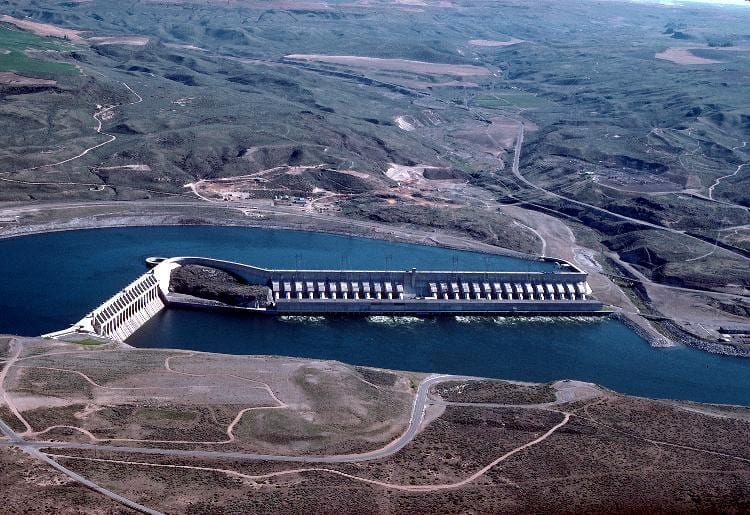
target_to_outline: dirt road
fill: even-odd
[[[106,114],[121,106],[134,105],[142,102],[143,98],[137,93],[126,83],[120,83],[133,94],[137,97],[137,100],[124,104],[118,104],[105,107],[98,107],[93,116],[97,123],[95,129],[96,133],[107,136],[109,139],[105,141],[89,147],[78,154],[67,159],[52,163],[22,169],[2,172],[5,173],[16,173],[26,171],[30,171],[62,165],[76,160],[82,158],[90,152],[113,142],[117,139],[115,135],[107,133],[102,131],[103,124],[102,117]],[[15,180],[11,182],[21,182],[29,184],[79,184],[70,182],[62,183],[29,182]],[[80,185],[91,186],[88,184],[82,184]]]

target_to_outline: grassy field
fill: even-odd
[[[72,49],[73,45],[57,40],[37,36],[17,30],[4,27],[0,25],[0,71],[12,71],[33,76],[46,77],[52,77],[60,75],[71,75],[79,73],[74,66],[66,62],[30,57],[27,52],[34,51],[36,55],[43,55],[42,52],[58,52]]]
[[[98,346],[107,343],[103,341],[91,338],[82,338],[84,339],[80,339],[72,340],[71,343],[74,343],[78,345],[89,346]]]
[[[408,418],[412,393],[405,376],[373,371],[374,377],[391,383],[375,387],[365,381],[360,372],[346,365],[312,361],[249,357],[201,356],[165,350],[156,351],[113,349],[111,345],[80,347],[76,341],[63,344],[69,352],[57,356],[48,352],[59,341],[25,339],[24,368],[13,368],[6,379],[5,386],[15,398],[23,416],[37,432],[52,426],[73,426],[89,431],[101,439],[126,439],[136,446],[146,446],[153,441],[190,447],[203,444],[256,452],[283,453],[293,449],[298,453],[361,452],[383,445],[402,432]],[[50,433],[61,438],[70,433],[70,428],[57,428]],[[3,410],[10,422],[16,419],[8,412]]]
[[[486,109],[494,109],[501,110],[510,108],[523,109],[531,109],[545,107],[549,107],[553,105],[550,101],[533,94],[524,91],[506,90],[494,90],[490,95],[479,95],[473,99],[472,104],[474,107]]]
[[[551,402],[555,399],[554,390],[551,385],[532,385],[518,384],[496,381],[448,382],[439,384],[434,390],[444,400],[454,402],[475,402],[509,404],[531,404]]]

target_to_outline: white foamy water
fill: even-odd
[[[410,316],[389,316],[375,315],[366,317],[367,321],[371,323],[392,326],[399,326],[416,324],[425,322],[426,320],[422,318]]]
[[[319,324],[325,321],[325,317],[321,316],[295,316],[290,315],[286,316],[281,316],[277,318],[283,322],[299,323],[312,324]]]

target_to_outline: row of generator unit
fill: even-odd
[[[539,283],[535,284],[529,283],[504,283],[452,282],[450,283],[429,283],[430,297],[434,299],[452,300],[485,300],[489,301],[516,300],[587,300],[587,291],[585,283]]]
[[[383,282],[335,281],[271,281],[271,288],[274,300],[287,299],[318,299],[331,300],[340,299],[344,300],[369,299],[386,299],[391,300],[404,299],[404,287],[402,283],[387,281]]]

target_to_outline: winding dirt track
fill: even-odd
[[[381,448],[363,453],[325,456],[305,456],[265,455],[252,453],[169,449],[129,447],[97,444],[75,444],[64,442],[35,442],[22,440],[22,436],[38,436],[56,428],[66,428],[78,431],[95,441],[124,441],[150,443],[220,444],[235,441],[233,430],[246,412],[258,409],[274,409],[285,408],[286,404],[277,397],[266,383],[232,374],[226,375],[254,383],[251,387],[265,389],[278,405],[274,406],[250,407],[240,411],[229,425],[227,431],[228,440],[219,442],[173,441],[162,441],[127,439],[100,439],[88,431],[74,426],[53,426],[36,433],[16,408],[12,397],[8,394],[0,381],[0,388],[4,399],[14,414],[27,428],[21,435],[12,432],[14,440],[20,445],[33,447],[97,449],[119,452],[137,452],[180,456],[207,457],[232,457],[240,459],[280,461],[296,461],[318,463],[340,463],[370,460],[386,457],[396,453],[408,444],[415,437],[422,425],[427,404],[429,390],[432,385],[449,379],[473,379],[459,376],[437,375],[429,376],[419,384],[412,407],[409,423],[406,430],[400,437]],[[38,367],[77,374],[96,387],[123,390],[146,390],[151,387],[107,387],[100,385],[79,371],[49,367]],[[175,371],[171,365],[171,360],[177,357],[192,355],[188,353],[168,356],[165,360],[165,369],[173,373],[194,377],[210,377],[212,374],[202,375]],[[21,349],[15,349],[14,354],[0,374],[0,380],[4,381],[7,371],[15,365]],[[81,353],[86,351],[70,351],[72,352],[52,353],[48,355]]]
[[[426,493],[460,488],[474,481],[505,460],[522,451],[547,439],[556,431],[568,423],[571,415],[563,412],[564,419],[539,437],[508,452],[497,458],[461,481],[452,483],[425,485],[405,485],[381,481],[346,473],[332,469],[317,467],[312,467],[292,469],[259,475],[249,475],[226,469],[178,465],[156,464],[145,462],[136,462],[121,460],[112,460],[82,457],[50,453],[49,456],[56,458],[114,463],[135,466],[144,466],[170,468],[187,469],[222,473],[251,480],[259,480],[294,474],[317,472],[331,474],[393,490]]]
[[[13,431],[13,429],[0,418],[0,433],[8,439],[7,444],[17,447],[29,455],[45,463],[74,481],[107,497],[127,507],[142,513],[153,515],[161,515],[159,512],[135,502],[83,477],[79,474],[63,466],[38,448],[26,446],[22,437]],[[28,432],[31,428],[16,409],[4,387],[4,383],[8,370],[18,359],[21,349],[11,340],[10,345],[13,353],[11,358],[7,361],[6,365],[0,373],[0,393],[10,409],[26,427]]]
[[[512,221],[518,226],[522,227],[528,230],[534,234],[540,240],[542,245],[540,254],[542,258],[546,256],[547,242],[544,236],[540,232],[533,228],[516,220]]]
[[[255,481],[297,474],[330,474],[386,489],[417,493],[428,493],[461,488],[479,479],[495,467],[517,454],[548,439],[574,417],[585,419],[619,433],[648,442],[656,446],[669,446],[745,462],[750,460],[740,456],[663,441],[649,439],[597,421],[586,412],[584,416],[556,409],[558,405],[575,400],[581,394],[581,399],[599,395],[599,391],[587,384],[572,382],[557,386],[556,400],[548,403],[525,405],[506,405],[513,408],[542,409],[559,413],[563,419],[532,440],[504,453],[460,481],[449,483],[414,485],[387,482],[347,473],[318,465],[325,463],[353,463],[391,456],[412,441],[424,423],[424,415],[427,404],[443,401],[429,399],[429,391],[432,385],[451,380],[473,380],[478,378],[444,375],[434,375],[426,378],[419,384],[414,400],[409,426],[402,436],[380,449],[360,454],[320,456],[270,456],[247,453],[129,447],[91,444],[27,441],[0,420],[0,431],[6,438],[0,445],[18,447],[82,484],[127,506],[146,513],[158,513],[93,483],[54,460],[85,461],[119,464],[131,467],[144,467],[182,469],[224,474],[251,481]],[[306,462],[312,465],[257,475],[246,474],[230,469],[99,458],[64,454],[63,449],[97,450],[148,455],[177,456],[188,458],[225,458],[296,463]],[[165,356],[164,368],[173,373],[190,377],[201,378],[224,375],[234,377],[255,384],[249,387],[267,389],[279,405],[270,408],[286,407],[266,383],[234,374],[196,374],[174,370],[173,360],[182,357],[191,357],[193,353],[186,352]],[[6,366],[0,373],[0,394],[12,407],[12,400],[2,386],[8,370],[20,360],[31,359],[39,356],[19,358],[20,350],[16,344],[11,343],[10,357],[6,359]],[[488,408],[505,405],[478,403],[443,403],[451,405],[469,405]],[[77,373],[93,385],[105,388],[78,371],[48,367],[39,367]],[[227,434],[232,439],[232,430],[246,410],[242,410],[228,427]],[[67,351],[49,354],[80,354],[86,351]],[[111,387],[117,389],[128,389],[120,387]],[[585,392],[586,387],[593,391]]]
[[[388,444],[378,449],[361,453],[321,456],[271,455],[244,452],[170,449],[150,447],[133,447],[98,444],[84,444],[63,442],[23,441],[23,445],[38,448],[96,450],[104,450],[108,451],[199,458],[226,458],[257,461],[301,462],[310,463],[350,463],[380,459],[395,454],[411,442],[422,427],[425,412],[428,402],[428,395],[430,387],[435,384],[450,380],[474,380],[478,378],[461,376],[439,375],[431,375],[419,384],[413,403],[409,424],[402,435]]]
[[[338,463],[376,459],[394,454],[411,442],[423,424],[430,386],[436,383],[451,379],[463,379],[455,376],[439,376],[433,375],[421,382],[415,396],[409,426],[402,436],[380,449],[360,454],[314,457],[284,456],[268,456],[246,453],[232,453],[201,451],[183,451],[167,449],[141,448],[132,448],[92,444],[73,445],[60,442],[32,442],[24,439],[22,435],[15,432],[4,422],[0,419],[0,432],[8,439],[0,444],[18,447],[27,453],[48,464],[72,479],[128,507],[144,513],[154,514],[158,512],[134,502],[99,485],[68,469],[53,459],[56,455],[42,451],[41,448],[74,448],[133,452],[201,457],[211,456],[220,457],[242,457],[246,459],[293,462]],[[328,469],[313,467],[278,472],[274,475],[281,475],[317,471],[345,476],[354,480],[367,482],[383,486],[414,491],[430,491],[437,489],[457,488],[483,474],[498,462],[549,436],[557,427],[538,439],[508,453],[477,473],[463,481],[455,484],[424,487],[405,485],[393,485]],[[21,349],[11,341],[11,355],[0,374],[0,392],[13,413],[27,427],[23,435],[32,434],[33,430],[16,408],[11,397],[4,388],[4,383],[8,370],[14,366],[19,357]],[[79,371],[49,367],[39,367],[60,371],[76,373],[94,386],[106,388]],[[202,375],[176,371],[171,368],[171,359],[185,354],[167,357],[164,364],[166,369],[174,373],[194,377],[207,377]],[[228,427],[227,432],[229,438],[233,439],[232,429],[251,407],[240,412]],[[254,387],[271,389],[266,383],[233,375],[232,376],[263,385]],[[83,351],[73,351],[49,354],[75,354]],[[71,427],[92,437],[91,433],[80,428]],[[217,471],[235,475],[240,473],[218,469]],[[276,401],[283,404],[274,394],[270,391]],[[179,468],[190,468],[188,465]],[[568,420],[567,414],[564,423]]]
[[[118,104],[100,108],[91,116],[97,121],[96,133],[107,136],[109,139],[85,149],[80,153],[70,158],[56,162],[22,169],[5,172],[6,173],[16,173],[57,166],[71,162],[85,156],[90,152],[96,149],[111,143],[118,138],[114,135],[102,131],[103,122],[101,118],[103,115],[119,107],[138,104],[142,102],[143,98],[123,81],[121,84],[133,94],[137,97],[137,100],[124,104]],[[0,178],[7,182],[16,182],[41,185],[50,184],[82,185],[87,186],[96,186],[99,184],[72,183],[74,182],[59,183],[30,182]]]
[[[750,165],[750,163],[745,163],[747,164],[738,165],[737,169],[731,174],[725,175],[718,178],[715,181],[708,189],[709,199],[714,200],[713,196],[713,192],[716,187],[720,184],[723,179],[729,178],[735,176],[740,172],[743,167]]]
[[[233,374],[219,374],[254,383],[250,388],[265,389],[278,405],[274,406],[250,407],[240,411],[229,425],[227,429],[228,440],[216,442],[140,440],[134,439],[99,439],[87,430],[73,426],[53,426],[36,433],[16,407],[12,398],[4,388],[4,379],[9,369],[15,366],[17,360],[32,359],[40,356],[19,357],[20,349],[14,347],[14,353],[0,373],[0,392],[13,413],[24,425],[26,429],[21,435],[13,433],[14,440],[26,446],[36,447],[96,449],[117,451],[121,452],[125,451],[173,455],[185,455],[197,457],[232,457],[240,459],[282,461],[297,461],[317,463],[342,463],[371,460],[386,457],[396,453],[408,444],[420,430],[428,402],[429,389],[433,385],[447,380],[476,379],[471,377],[442,375],[432,375],[423,380],[418,386],[412,407],[409,423],[405,431],[400,437],[381,448],[363,453],[325,456],[312,456],[264,455],[252,453],[212,451],[187,451],[174,449],[138,448],[96,444],[72,444],[65,442],[38,442],[24,441],[21,436],[38,436],[56,428],[66,428],[78,431],[95,441],[122,441],[152,443],[216,444],[229,443],[235,440],[233,430],[239,422],[244,414],[252,410],[287,408],[286,404],[278,398],[267,383]],[[80,371],[50,367],[37,367],[44,369],[48,369],[77,374],[95,387],[119,390],[140,390],[157,389],[154,387],[108,387],[100,385]],[[188,357],[195,354],[189,352],[166,356],[164,363],[165,369],[173,373],[193,377],[210,377],[218,374],[193,374],[174,370],[170,361],[178,357]],[[66,351],[42,356],[81,354],[87,351]],[[25,365],[20,366],[26,368],[38,368]]]
[[[20,413],[8,392],[4,389],[4,384],[8,371],[14,366],[15,362],[19,359],[21,348],[14,344],[12,340],[9,345],[12,350],[12,355],[6,362],[4,367],[0,372],[0,391],[3,400],[13,414],[25,427],[25,432],[27,433],[33,430]]]
[[[102,438],[98,437],[86,429],[75,426],[65,425],[58,425],[50,426],[40,431],[33,431],[28,423],[16,409],[14,413],[24,424],[27,428],[23,435],[37,437],[56,429],[70,429],[83,434],[95,442],[122,442],[145,443],[196,444],[210,445],[229,444],[236,440],[233,430],[246,413],[257,410],[278,409],[288,407],[285,403],[278,398],[267,383],[232,374],[193,374],[181,372],[171,369],[170,360],[182,356],[191,356],[195,354],[170,355],[165,359],[164,366],[167,371],[180,375],[203,378],[215,376],[222,376],[231,377],[252,383],[255,386],[246,386],[246,388],[265,390],[277,405],[273,406],[255,406],[241,409],[226,428],[227,439],[219,441],[169,440],[140,439],[130,438]],[[79,371],[52,367],[19,365],[11,364],[9,367],[49,370],[78,375],[93,386],[102,389],[123,391],[176,390],[189,389],[197,387],[204,388],[215,388],[215,385],[195,385],[168,387],[156,387],[152,386],[136,387],[111,387],[98,384],[87,375]],[[3,389],[7,401],[9,397]]]

